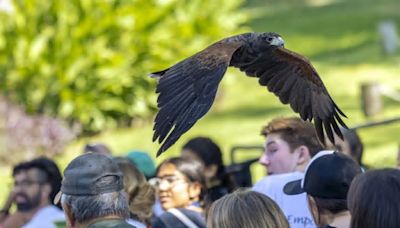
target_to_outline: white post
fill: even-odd
[[[391,21],[384,21],[379,24],[379,32],[381,39],[383,51],[385,55],[390,55],[395,53],[398,47],[399,43],[399,39],[397,33],[395,22]]]

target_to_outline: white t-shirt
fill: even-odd
[[[304,178],[304,173],[300,172],[291,172],[293,173],[279,174],[273,175],[265,177],[255,184],[251,190],[262,193],[268,196],[276,202],[285,214],[287,218],[291,228],[316,228],[312,216],[309,210],[306,195],[306,193],[295,195],[288,195],[283,192],[283,189],[286,183],[296,180]]]
[[[48,205],[37,212],[30,221],[23,226],[23,228],[56,228],[55,222],[64,221],[65,221],[65,216],[62,210],[57,207],[53,205]]]

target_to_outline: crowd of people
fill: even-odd
[[[189,140],[182,148],[180,156],[166,159],[157,166],[145,151],[131,151],[124,156],[115,157],[105,144],[87,144],[82,154],[71,161],[64,170],[62,175],[55,162],[50,159],[42,157],[17,164],[13,169],[12,175],[14,182],[13,188],[0,211],[0,228],[22,227],[27,228],[83,227],[94,228],[106,227],[169,228],[255,228],[259,227],[276,228],[382,228],[400,228],[400,170],[395,168],[370,170],[361,163],[363,146],[355,130],[341,129],[345,139],[336,138],[335,144],[321,144],[311,123],[295,118],[276,118],[263,127],[261,133],[265,138],[264,150],[258,162],[266,167],[266,176],[249,188],[242,188],[224,166],[221,149],[216,142],[207,137],[197,137]]]

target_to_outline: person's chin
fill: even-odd
[[[173,205],[172,205],[170,200],[168,199],[167,199],[163,198],[165,199],[160,199],[160,201],[161,205],[164,210],[167,210],[173,207]]]

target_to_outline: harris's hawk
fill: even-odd
[[[153,141],[157,140],[162,144],[156,155],[158,156],[171,146],[203,116],[207,113],[214,101],[219,84],[229,66],[238,68],[249,76],[258,78],[259,84],[266,87],[278,97],[282,103],[289,104],[292,109],[299,114],[303,120],[313,121],[320,141],[324,143],[324,130],[330,141],[334,142],[333,131],[342,138],[338,123],[347,128],[340,116],[346,117],[332,99],[315,69],[306,58],[285,48],[283,39],[277,33],[246,33],[220,40],[192,56],[187,58],[164,70],[150,74],[150,76],[159,79],[156,91],[159,95],[157,101],[159,110],[154,121],[154,129]]]

